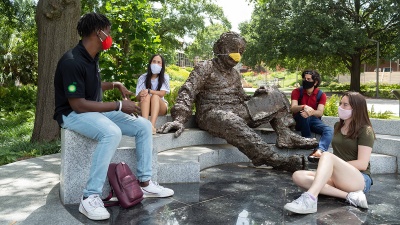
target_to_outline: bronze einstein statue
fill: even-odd
[[[290,103],[283,93],[274,87],[262,87],[256,90],[253,96],[247,95],[242,87],[241,76],[234,67],[239,61],[245,49],[246,41],[238,34],[234,32],[227,32],[222,34],[213,47],[213,51],[216,57],[197,64],[187,80],[180,89],[175,104],[171,110],[172,122],[167,122],[157,130],[161,133],[166,133],[172,130],[176,130],[175,137],[179,137],[184,130],[184,125],[192,114],[192,103],[196,104],[196,121],[199,127],[213,135],[224,139],[230,144],[236,147],[250,159],[255,166],[268,165],[281,170],[294,171],[305,168],[306,163],[303,156],[297,155],[285,157],[275,152],[273,146],[265,142],[252,128],[268,122],[277,133],[276,146],[282,148],[314,148],[317,144],[316,139],[304,138],[293,132],[290,128],[294,123],[290,110]]]

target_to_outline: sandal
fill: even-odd
[[[319,158],[320,158],[323,152],[323,151],[319,149],[315,149],[308,157],[308,161],[312,163],[317,163],[319,162]]]

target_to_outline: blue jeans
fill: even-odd
[[[301,131],[302,136],[307,138],[311,138],[311,132],[321,135],[319,142],[319,145],[317,149],[319,149],[323,151],[327,151],[333,137],[333,128],[325,124],[324,124],[322,120],[314,116],[311,116],[307,118],[303,118],[300,114],[301,113],[297,113],[294,117],[294,118],[296,122],[296,126],[295,127],[297,131]]]
[[[152,126],[150,121],[141,117],[134,117],[119,111],[111,111],[102,113],[96,112],[78,113],[72,112],[67,116],[63,116],[63,122],[62,127],[76,132],[87,137],[98,141],[97,146],[92,156],[89,179],[82,194],[86,197],[93,194],[101,194],[104,183],[107,175],[108,167],[123,135],[135,137],[137,165],[137,173],[136,175],[141,182],[150,180],[152,175]]]
[[[362,173],[361,174],[363,175],[365,183],[365,187],[364,187],[363,191],[365,194],[369,192],[370,189],[372,184],[372,180],[370,176],[366,174]]]

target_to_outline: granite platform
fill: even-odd
[[[153,135],[153,180],[162,183],[177,183],[200,182],[200,171],[209,167],[227,163],[244,162],[249,162],[248,158],[236,148],[228,144],[222,139],[211,136],[208,132],[196,128],[195,119],[193,116],[186,125],[187,129],[182,134],[179,138],[175,138],[173,133]],[[79,197],[87,179],[90,163],[89,155],[93,152],[96,145],[96,142],[71,131],[62,129],[62,133],[60,190],[61,200],[64,204],[73,204],[79,202]],[[374,129],[377,134],[377,138],[373,150],[373,154],[371,158],[371,172],[374,174],[397,173],[400,166],[399,158],[400,154],[400,136],[395,135],[397,131],[394,127],[400,127],[400,121],[392,121],[371,119]],[[125,161],[131,168],[135,168],[135,156],[134,152],[135,144],[134,138],[123,136],[119,147],[111,162]],[[263,138],[265,142],[274,144],[276,139],[276,134],[268,124],[254,130]],[[286,156],[297,154],[308,155],[311,150],[297,149],[282,149],[273,147],[276,152]],[[324,122],[332,126],[339,119],[336,117],[323,117]],[[158,123],[161,124],[171,120],[171,116],[159,117]],[[102,193],[106,195],[109,191],[109,186],[107,181]]]
[[[175,191],[175,195],[169,198],[159,199],[145,199],[139,204],[129,209],[123,209],[119,207],[108,208],[112,218],[102,221],[91,221],[78,212],[78,204],[62,205],[59,196],[59,178],[61,158],[59,154],[55,154],[8,164],[0,167],[0,221],[0,225],[41,225],[45,224],[60,225],[109,225],[122,225],[126,224],[135,225],[201,225],[216,224],[221,225],[266,224],[292,224],[301,225],[328,224],[332,225],[341,224],[400,224],[400,174],[381,174],[373,175],[374,184],[367,196],[369,209],[361,209],[351,206],[343,200],[319,195],[318,213],[306,215],[298,215],[289,213],[283,209],[284,204],[298,197],[303,192],[291,182],[291,173],[273,170],[266,167],[255,168],[249,163],[236,163],[219,165],[202,170],[200,182],[196,183],[172,184],[163,184]]]

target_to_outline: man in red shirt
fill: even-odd
[[[318,147],[309,155],[309,161],[317,161],[323,152],[327,151],[331,142],[333,135],[333,129],[329,126],[323,123],[321,119],[323,115],[324,109],[326,102],[326,94],[321,91],[318,87],[321,82],[320,74],[314,70],[306,70],[302,72],[302,87],[293,90],[291,96],[291,111],[293,112],[296,123],[296,130],[301,131],[302,136],[309,138],[311,137],[311,132],[313,132],[321,135]]]

